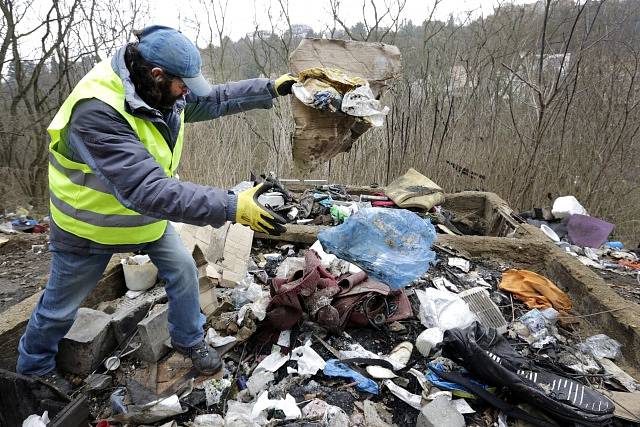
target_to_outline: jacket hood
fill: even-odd
[[[130,74],[125,62],[125,58],[126,44],[117,50],[111,61],[112,68],[121,79],[123,83],[125,91],[125,101],[131,111],[136,112],[150,114],[156,116],[162,116],[162,113],[158,110],[148,105],[136,92],[135,87],[130,77]],[[177,101],[174,105],[174,111],[180,112],[184,109],[186,102],[184,98]]]

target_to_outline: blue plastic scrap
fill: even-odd
[[[114,392],[110,396],[110,400],[112,411],[114,415],[116,414],[127,413],[127,406],[124,402],[126,394],[126,388],[120,387],[121,388],[116,388]]]
[[[435,254],[431,247],[436,238],[436,232],[430,220],[421,218],[409,210],[381,208],[363,208],[350,217],[341,225],[321,231],[318,236],[324,250],[363,269],[369,276],[388,285],[393,289],[403,288],[424,274],[435,259]]]
[[[441,363],[431,362],[428,365],[426,376],[428,381],[436,387],[443,390],[447,390],[455,392],[457,391],[471,395],[475,394],[459,384],[445,380],[438,375],[439,372],[445,371],[445,367]],[[476,385],[490,391],[492,389],[487,385],[470,378],[470,381]],[[468,374],[466,370],[462,370],[460,373],[466,376]]]
[[[11,222],[12,226],[13,229],[19,231],[27,231],[32,229],[39,223],[35,220],[31,219],[16,219]]]
[[[323,371],[324,374],[330,377],[342,377],[349,378],[356,382],[357,382],[356,388],[361,391],[379,395],[379,387],[376,382],[364,376],[348,367],[347,365],[336,359],[331,359],[326,361],[326,364]]]

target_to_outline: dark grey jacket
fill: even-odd
[[[161,167],[149,153],[125,119],[109,105],[97,99],[88,99],[76,105],[68,126],[63,131],[61,150],[68,158],[87,164],[125,207],[151,217],[192,224],[220,226],[224,221],[235,219],[236,197],[225,190],[181,181],[167,176]],[[127,111],[136,116],[153,122],[170,146],[174,147],[180,126],[180,113],[184,110],[185,122],[196,122],[258,108],[271,108],[275,93],[273,81],[268,79],[253,79],[213,86],[210,94],[204,98],[190,94],[175,104],[172,110],[160,111],[150,107],[136,93],[124,60],[125,47],[121,47],[112,60],[112,66],[124,83]],[[66,232],[52,222],[50,239],[54,249],[82,253],[111,253],[135,251],[144,249],[145,244],[133,245],[103,245]]]

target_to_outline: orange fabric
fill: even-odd
[[[620,260],[619,259],[618,264],[634,270],[640,270],[640,262],[634,262],[627,260]]]
[[[566,312],[570,310],[572,306],[571,300],[567,294],[561,290],[548,279],[531,271],[525,270],[511,269],[503,273],[499,289],[511,292],[518,299],[522,301],[530,308],[547,308],[552,307],[560,312]]]

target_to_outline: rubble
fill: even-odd
[[[157,287],[149,292],[143,293],[134,298],[124,297],[107,303],[102,309],[111,313],[111,322],[114,335],[119,346],[125,344],[131,335],[136,329],[139,322],[143,320],[147,315],[151,307],[157,303],[166,302],[166,293],[163,287]]]
[[[234,229],[229,223],[221,228],[176,226],[193,255],[200,274],[201,310],[207,317],[206,340],[218,349],[225,367],[215,376],[196,376],[189,360],[168,347],[166,296],[159,285],[132,298],[124,297],[101,304],[99,316],[113,333],[112,348],[101,357],[96,367],[78,376],[78,393],[92,396],[92,419],[136,423],[165,423],[178,426],[267,425],[403,426],[414,425],[515,425],[517,416],[486,396],[491,395],[515,407],[532,399],[517,393],[486,369],[498,369],[506,349],[478,351],[468,361],[460,348],[473,340],[467,339],[454,346],[450,337],[478,324],[508,348],[508,356],[531,367],[526,374],[510,373],[549,399],[549,406],[560,405],[550,392],[554,381],[542,382],[540,376],[567,379],[573,397],[578,387],[595,402],[607,402],[598,396],[609,396],[615,406],[599,414],[603,425],[613,416],[633,420],[633,398],[639,391],[625,337],[608,332],[577,308],[585,309],[563,269],[536,266],[525,251],[545,247],[542,243],[511,237],[502,249],[495,237],[437,235],[436,241],[419,245],[418,250],[433,252],[431,263],[397,289],[370,277],[361,259],[332,254],[315,238],[320,228],[315,227],[302,240],[280,241]],[[361,203],[361,196],[322,182],[318,188],[283,197],[282,214],[298,209],[293,221],[329,216],[324,225],[333,224],[328,210],[337,202]],[[415,221],[438,221],[454,234],[468,232],[464,222],[437,205],[429,213],[414,208]],[[558,419],[558,413],[542,406],[522,410],[537,418],[542,413]],[[117,356],[120,366],[109,372],[99,362]],[[502,251],[497,258],[483,255],[495,244]],[[345,224],[372,209],[359,207]],[[312,198],[308,215],[302,202],[304,193]],[[394,203],[376,209],[401,212]],[[572,406],[567,412],[582,417],[579,407]],[[483,229],[501,228],[487,219]],[[583,251],[585,257],[602,257],[595,251]],[[348,296],[358,296],[348,304],[340,304]],[[126,354],[138,344],[144,346],[131,355]],[[450,242],[470,242],[462,249]],[[605,344],[600,351],[594,351],[594,343]],[[622,252],[613,244],[608,253]],[[365,203],[391,201],[372,199]],[[554,242],[544,242],[556,251]],[[336,314],[337,323],[327,322]],[[477,204],[485,209],[485,198]],[[384,194],[383,188],[369,191]],[[538,374],[537,382],[527,376]]]
[[[65,371],[77,374],[87,374],[95,370],[109,353],[116,347],[116,341],[111,326],[111,316],[102,312],[86,308],[80,308],[75,321],[72,327],[60,343],[57,359],[57,366]]]
[[[136,353],[137,357],[148,362],[156,362],[170,350],[166,343],[170,340],[168,329],[168,304],[158,304],[150,311],[147,317],[138,323],[138,338],[140,343],[140,347]]]
[[[438,397],[430,403],[425,406],[421,411],[416,424],[416,427],[464,427],[466,424],[464,418],[452,404],[452,402],[444,397]]]

